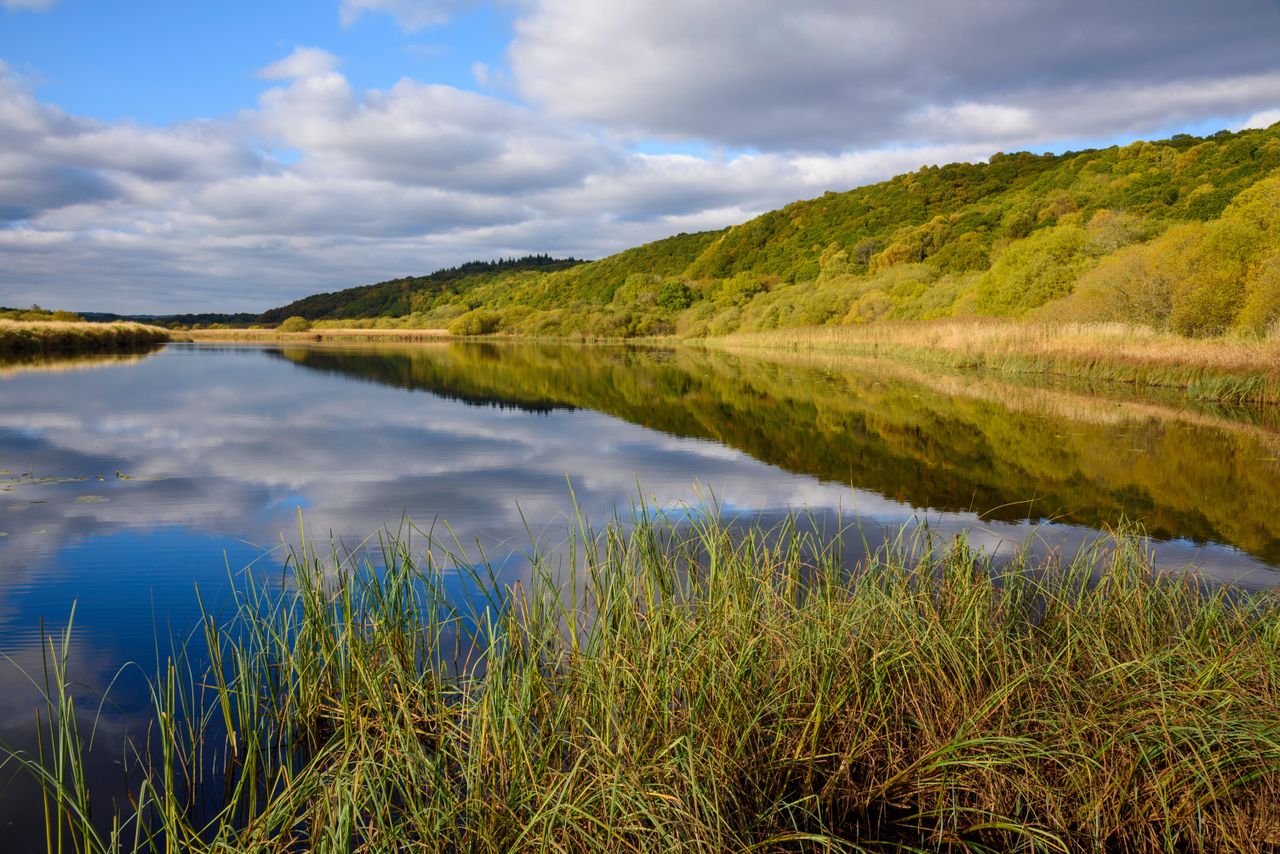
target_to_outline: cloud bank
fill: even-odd
[[[528,0],[517,5],[508,68],[486,68],[481,82],[509,81],[511,90],[483,93],[406,77],[383,89],[357,91],[341,70],[341,58],[315,45],[262,61],[260,98],[237,114],[158,127],[93,121],[44,102],[24,77],[0,63],[0,302],[119,311],[258,310],[304,295],[485,258],[540,252],[595,257],[668,234],[727,225],[791,201],[880,179],[930,163],[983,159],[994,152],[1148,135],[1196,123],[1257,127],[1274,120],[1280,100],[1280,67],[1272,48],[1280,11],[1274,2],[1233,0],[1211,10],[1193,2],[1169,2],[1156,17],[1129,4],[1086,3],[902,4],[799,1],[781,9],[771,2]],[[374,12],[392,15],[405,30],[437,25],[467,3],[343,0],[344,21]]]

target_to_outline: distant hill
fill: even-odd
[[[181,326],[220,324],[231,326],[245,326],[259,322],[260,315],[252,313],[193,313],[173,315],[156,315],[152,314],[134,315],[125,315],[97,312],[81,312],[83,319],[90,322],[103,322],[128,321],[168,326],[183,325]]]
[[[567,269],[584,262],[573,259],[556,259],[546,255],[536,255],[490,262],[475,261],[435,272],[425,276],[409,277],[310,296],[263,313],[257,319],[264,323],[277,323],[291,316],[300,316],[309,320],[370,318],[407,315],[426,302],[433,302],[488,283],[504,274],[533,271],[544,273]]]
[[[677,235],[587,263],[543,256],[490,263],[478,262],[430,274],[312,296],[262,314],[256,322],[275,323],[291,316],[373,325],[450,326],[457,331],[593,337],[624,337],[660,334],[701,336],[793,326],[974,315],[1139,322],[1198,336],[1233,330],[1262,334],[1280,322],[1280,132],[1279,123],[1268,129],[1191,136],[1055,155],[997,154],[987,163],[928,166],[877,184],[797,202],[721,231]]]

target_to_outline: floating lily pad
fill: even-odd
[[[110,501],[110,499],[104,496],[98,495],[83,495],[75,498],[75,503],[80,504],[95,504],[106,503]]]

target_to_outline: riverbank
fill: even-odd
[[[175,332],[175,339],[197,342],[220,343],[296,343],[319,342],[404,342],[437,341],[451,337],[445,329],[388,329],[345,327],[326,328],[320,327],[298,332],[288,332],[277,329],[204,329]]]
[[[767,532],[696,515],[680,529],[647,512],[635,524],[573,535],[564,551],[578,574],[541,559],[522,581],[498,583],[484,565],[428,546],[384,538],[377,573],[304,549],[290,561],[295,576],[274,595],[242,575],[231,619],[210,614],[203,624],[211,672],[190,672],[178,661],[157,680],[154,743],[133,763],[133,805],[110,821],[121,849],[142,838],[185,850],[384,850],[390,844],[441,850],[674,850],[975,848],[1006,851],[1271,849],[1280,837],[1280,599],[1203,587],[1193,579],[1157,575],[1140,541],[1128,533],[1063,563],[996,562],[958,542],[942,544],[911,528],[849,572],[841,544],[857,548],[858,530],[819,538],[794,521]],[[110,840],[90,822],[74,731],[50,730],[43,761],[27,756],[27,768],[44,774],[51,820],[77,850],[110,850]],[[211,756],[225,765],[212,773],[227,799],[218,812],[202,813],[190,784]],[[72,721],[67,696],[54,695],[47,721]],[[187,726],[192,709],[207,709],[204,725]],[[53,685],[72,679],[54,662]]]
[[[1175,391],[1193,400],[1241,404],[1280,404],[1280,339],[1193,338],[1120,324],[1051,324],[977,319],[792,328],[708,338],[603,339],[592,343],[677,344],[748,353],[765,359],[807,360],[816,365],[838,364],[841,359],[885,359],[960,372],[982,371],[1025,378],[1048,377]],[[570,339],[546,339],[507,335],[453,336],[445,329],[392,329],[321,327],[299,332],[264,329],[193,330],[174,334],[181,340],[216,343],[407,342],[454,340],[483,340],[570,343]]]
[[[997,374],[1063,377],[1141,387],[1176,389],[1197,400],[1258,404],[1280,404],[1280,338],[1251,341],[1224,338],[1198,339],[1120,324],[1044,324],[994,320],[947,320],[911,323],[889,323],[787,329],[698,340],[700,346],[748,352],[766,359],[778,354],[809,356],[817,361],[856,357],[886,358],[956,371],[989,371]]]
[[[134,323],[106,323],[22,321],[0,320],[0,357],[43,355],[70,353],[78,354],[126,352],[172,340],[169,331],[158,327]]]

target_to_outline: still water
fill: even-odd
[[[498,572],[518,578],[532,539],[551,550],[565,535],[574,500],[595,524],[628,514],[642,500],[683,513],[715,503],[726,514],[771,523],[794,509],[882,533],[921,520],[943,534],[967,530],[970,541],[989,550],[1074,550],[1124,517],[1144,524],[1161,565],[1173,570],[1192,565],[1217,578],[1255,589],[1280,583],[1280,415],[1266,410],[1225,410],[1068,387],[1039,388],[917,372],[903,366],[854,363],[816,368],[692,350],[430,344],[370,347],[275,347],[174,345],[144,356],[0,368],[0,653],[0,738],[24,744],[34,721],[35,695],[18,671],[40,672],[42,632],[59,632],[76,606],[69,667],[89,698],[128,661],[140,664],[113,687],[102,739],[146,708],[146,680],[171,639],[185,637],[197,619],[196,587],[216,611],[232,573],[248,565],[277,570],[301,532],[352,546],[405,518],[469,545],[478,542]],[[15,840],[39,829],[18,786],[0,798],[0,821]],[[95,775],[117,776],[106,759]]]

